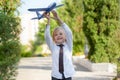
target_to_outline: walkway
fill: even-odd
[[[18,72],[19,72],[16,80],[51,80],[51,57],[35,57],[31,58],[22,58],[19,65]],[[112,80],[112,77],[116,76],[114,75],[116,74],[104,72],[91,72],[86,69],[83,67],[79,65],[79,66],[76,64],[74,64],[76,70],[76,74],[74,75],[73,80]]]

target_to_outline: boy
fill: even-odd
[[[52,54],[52,80],[72,80],[72,75],[73,75],[75,71],[72,63],[72,49],[73,45],[72,38],[72,32],[68,26],[64,23],[63,22],[58,16],[56,12],[56,11],[53,10],[52,13],[54,17],[54,18],[60,25],[60,27],[57,27],[53,32],[53,34],[51,38],[50,31],[50,14],[48,13],[46,14],[45,12],[44,16],[47,18],[48,22],[47,20],[47,25],[45,31],[45,38],[46,42],[50,49]]]

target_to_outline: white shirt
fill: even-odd
[[[63,59],[64,63],[63,61],[64,65],[64,72],[65,78],[72,77],[72,76],[74,73],[75,72],[74,67],[72,61],[72,49],[73,45],[72,38],[72,32],[68,26],[64,23],[60,26],[65,30],[66,38],[66,42],[64,43],[63,50],[63,54],[64,58],[63,56],[64,61]],[[47,25],[45,31],[45,38],[46,42],[50,49],[52,53],[52,77],[59,78],[57,79],[62,79],[62,75],[59,71],[59,53],[60,47],[58,46],[54,43],[50,34],[50,25]]]

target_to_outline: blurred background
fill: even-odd
[[[19,61],[21,57],[39,57],[50,56],[51,54],[46,44],[44,37],[44,32],[46,24],[46,20],[45,19],[37,20],[32,20],[30,19],[36,16],[36,14],[27,10],[30,8],[40,8],[47,7],[50,3],[55,2],[59,4],[63,3],[64,5],[56,10],[63,21],[68,24],[71,29],[73,33],[73,56],[83,56],[92,62],[97,63],[107,62],[108,63],[112,63],[117,64],[118,68],[117,72],[120,73],[120,65],[118,60],[120,57],[120,0],[0,0],[0,80],[3,78],[6,78],[2,80],[10,80],[10,75],[16,75],[15,71],[17,68],[17,64]],[[58,26],[56,22],[53,19],[50,24],[51,26],[51,35],[52,33],[54,28]]]
[[[27,0],[21,0],[22,4],[18,9],[20,13],[21,23],[22,31],[20,35],[20,40],[23,46],[22,52],[22,56],[26,57],[29,56],[29,57],[32,56],[46,56],[50,55],[50,52],[47,46],[44,41],[45,41],[44,38],[44,33],[45,23],[45,19],[42,19],[38,21],[39,20],[32,20],[30,19],[36,16],[37,16],[35,12],[29,12],[28,9],[31,8],[41,8],[46,7],[52,3],[52,2],[56,2],[57,4],[61,4],[64,2],[61,0],[39,0],[33,1],[29,0],[25,1]],[[82,26],[82,14],[83,8],[81,4],[80,6],[82,7],[78,9],[80,11],[75,14],[79,14],[78,19],[80,20],[79,24],[77,24],[79,28],[78,32],[79,32],[82,34],[77,33],[79,35],[75,34],[76,37],[80,37],[80,39],[75,39],[75,44],[79,44],[78,43],[81,45],[74,45],[77,46],[73,48],[75,49],[74,51],[74,55],[83,55],[83,50],[85,42],[84,41],[85,38],[83,33],[81,32],[80,31]],[[65,11],[65,7],[64,5],[63,8],[61,7],[57,9],[58,12],[61,16],[62,19],[63,15],[61,13],[67,14],[69,13],[65,13],[68,11]],[[51,31],[51,34],[53,29],[53,28],[59,26],[55,23],[57,22],[52,21],[51,26],[53,27]],[[88,45],[85,45],[87,51],[85,52],[88,52]],[[70,14],[72,15],[67,15],[72,17],[73,13]],[[67,19],[69,19],[67,18],[69,17],[65,18],[62,20]],[[65,6],[68,7],[69,7],[69,5],[68,3],[68,6]],[[80,5],[82,2],[81,0]],[[72,23],[71,27],[73,25]],[[75,8],[72,6],[70,7],[72,7]],[[71,5],[71,2],[70,4]],[[75,27],[74,28],[75,30]],[[77,28],[76,29],[77,31]]]

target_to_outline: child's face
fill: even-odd
[[[56,44],[61,44],[65,42],[66,38],[64,30],[60,29],[59,29],[55,31],[53,35],[54,40]]]

